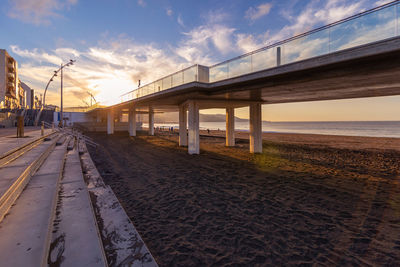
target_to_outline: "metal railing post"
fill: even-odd
[[[277,47],[277,66],[280,66],[281,64],[281,47]]]

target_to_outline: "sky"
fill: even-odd
[[[120,95],[136,88],[139,80],[145,84],[194,64],[199,64],[209,66],[344,18],[391,1],[363,0],[269,0],[265,1],[231,0],[175,0],[13,0],[0,0],[2,4],[0,8],[0,48],[6,49],[18,62],[20,79],[38,92],[42,92],[53,73],[62,63],[74,59],[76,63],[64,70],[64,106],[85,106],[90,103],[90,92],[100,103],[109,104],[117,100]],[[376,120],[400,120],[400,96],[334,101],[325,101],[285,104],[263,105],[263,119],[273,121]],[[59,78],[50,84],[45,103],[59,105],[60,93],[60,82]],[[248,108],[237,110],[236,115],[242,118],[248,118]],[[223,113],[223,110],[207,110],[202,113]]]

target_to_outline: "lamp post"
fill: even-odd
[[[54,77],[56,77],[59,71],[60,72],[61,70],[61,95],[60,114],[61,120],[63,123],[63,68],[66,67],[73,65],[76,60],[69,59],[71,60],[69,62],[65,64],[61,64],[60,68],[58,70],[54,71],[54,73],[53,75],[47,84],[44,92],[43,99],[43,107],[45,107],[45,100],[46,94],[49,84],[53,81]]]

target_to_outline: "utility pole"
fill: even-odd
[[[62,127],[64,127],[63,109],[63,65],[61,62],[61,69],[60,67],[61,71],[61,101],[60,108],[61,106],[60,110],[61,122]]]

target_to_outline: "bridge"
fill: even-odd
[[[154,112],[164,112],[179,111],[179,146],[188,146],[188,154],[199,154],[199,110],[213,108],[226,108],[226,146],[235,146],[234,128],[234,109],[249,106],[250,110],[250,153],[262,153],[262,129],[261,108],[263,104],[342,99],[396,95],[400,94],[400,1],[396,1],[294,37],[212,66],[195,65],[162,78],[122,95],[119,103],[105,108],[92,110],[88,112],[97,122],[102,117],[107,117],[107,134],[113,134],[115,118],[122,113],[128,113],[128,129],[130,136],[136,136],[136,114],[145,113],[149,115],[149,134],[154,136]]]

